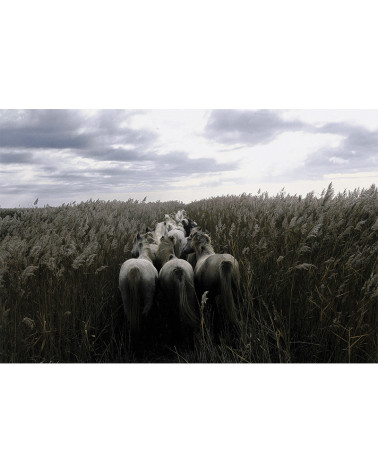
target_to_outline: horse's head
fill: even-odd
[[[200,226],[196,225],[196,226],[191,228],[190,231],[190,235],[191,237],[198,232],[202,232],[202,228]],[[207,234],[209,233],[205,230],[204,232]]]
[[[196,227],[196,231],[193,231],[190,238],[192,242],[191,244],[193,248],[193,250],[200,249],[205,247],[211,245],[211,241],[209,233],[207,231],[203,232],[200,228],[198,230]]]
[[[185,210],[178,210],[176,214],[175,213],[174,218],[177,223],[182,222],[183,219],[187,219],[187,214]]]
[[[196,221],[189,219],[188,222],[189,220],[189,224],[191,228],[199,227],[198,226],[198,225]]]
[[[191,234],[192,229],[199,227],[195,221],[188,218],[184,218],[181,222],[183,226],[185,231],[185,235],[188,236]]]
[[[190,229],[189,222],[187,218],[185,218],[181,220],[181,223],[183,227],[185,232],[185,236],[189,236],[190,234]]]
[[[138,258],[139,256],[139,243],[141,242],[142,238],[140,235],[140,233],[138,232],[134,240],[133,245],[131,252],[131,256],[134,258]]]
[[[160,245],[163,241],[163,244],[172,245],[173,247],[176,243],[176,237],[173,235],[168,235],[166,234],[160,238]]]
[[[142,234],[141,237],[151,244],[156,244],[156,241],[153,233],[151,229],[150,231],[149,228],[146,228],[146,233]]]
[[[187,255],[194,252],[194,247],[192,243],[192,238],[191,236],[187,238],[187,240],[186,244],[182,249],[180,257],[183,258]]]

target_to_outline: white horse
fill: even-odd
[[[176,257],[180,257],[181,253],[183,249],[186,245],[187,241],[184,230],[178,227],[177,228],[170,230],[167,234],[167,236],[174,236],[175,238],[175,243],[174,250]]]
[[[194,276],[196,287],[198,291],[199,299],[205,291],[208,291],[210,297],[219,297],[221,303],[220,308],[224,318],[228,318],[233,325],[238,326],[239,323],[234,300],[234,296],[240,283],[240,278],[239,265],[236,259],[230,254],[216,254],[211,244],[210,236],[202,231],[197,231],[189,238],[183,253],[187,254],[195,252],[197,260],[194,271]]]
[[[161,237],[167,234],[168,230],[166,221],[162,221],[164,222],[158,222],[156,225],[154,233],[154,238],[155,236],[156,241],[160,241]]]
[[[199,326],[199,319],[197,302],[194,283],[194,275],[192,266],[185,260],[177,258],[174,253],[175,237],[166,236],[162,237],[159,246],[157,256],[161,263],[162,267],[159,273],[159,286],[165,297],[165,301],[170,307],[171,311],[178,311],[180,322],[193,329]]]
[[[174,213],[174,218],[177,223],[181,223],[182,221],[183,220],[187,218],[187,214],[185,210],[181,209],[183,210],[178,210],[178,211],[175,215]]]
[[[139,258],[135,259],[129,259],[122,264],[119,275],[119,288],[121,292],[125,314],[129,324],[129,342],[133,343],[139,341],[143,323],[144,323],[150,312],[154,301],[158,277],[158,273],[152,262],[152,255],[149,243],[145,240],[139,240],[138,245]]]
[[[155,266],[156,258],[156,254],[158,246],[158,245],[155,239],[153,232],[149,231],[147,227],[146,233],[141,234],[139,233],[138,232],[134,240],[133,245],[131,252],[132,257],[134,258],[138,258],[140,254],[140,242],[144,240],[148,242],[152,255],[152,261]]]

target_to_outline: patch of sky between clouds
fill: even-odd
[[[179,151],[188,153],[192,159],[207,157],[214,152],[214,148],[210,145],[203,135],[203,130],[207,122],[210,111],[206,110],[149,110],[145,113],[132,115],[127,122],[131,129],[136,130],[148,130],[157,134],[156,140],[153,144],[153,147],[159,154]],[[210,157],[217,157],[212,155]]]
[[[241,156],[240,172],[240,178],[247,182],[250,177],[254,180],[259,179],[266,179],[270,177],[276,177],[282,174],[285,175],[303,167],[305,163],[306,157],[316,151],[319,147],[328,146],[335,148],[339,145],[342,139],[341,137],[333,134],[326,134],[316,135],[303,131],[285,132],[278,136],[275,140],[263,145],[259,145],[242,149],[235,152]]]

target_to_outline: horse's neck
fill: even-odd
[[[144,247],[146,248],[143,248],[139,256],[140,259],[146,259],[150,261],[151,263],[153,260],[153,255],[151,250],[152,249]]]
[[[165,253],[162,259],[161,260],[162,265],[163,265],[167,262],[174,258],[176,258],[175,254],[173,253],[175,252],[171,252],[169,253]]]
[[[196,248],[196,253],[197,261],[206,258],[211,255],[215,254],[215,252],[211,245],[209,243],[208,245],[199,247],[200,248]]]

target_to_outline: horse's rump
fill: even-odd
[[[205,260],[201,261],[200,266],[196,266],[195,273],[195,278],[198,289],[198,296],[202,296],[202,292],[209,291],[209,298],[218,298],[220,302],[219,310],[223,312],[224,317],[230,320],[235,326],[238,322],[236,309],[234,301],[234,297],[239,279],[239,270],[237,261],[230,254],[214,254],[207,257]]]
[[[159,279],[161,282],[161,287],[165,293],[168,302],[173,307],[178,310],[181,321],[193,328],[198,326],[199,319],[197,311],[196,300],[196,296],[194,286],[193,270],[188,262],[176,258],[164,265],[159,274]]]
[[[156,288],[156,283],[158,276],[157,270],[150,261],[146,258],[139,257],[138,259],[130,259],[124,262],[121,268],[119,276],[119,288],[121,292],[124,307],[124,311],[129,324],[129,340],[132,344],[137,343],[141,335],[142,328],[145,329],[144,322],[152,307],[154,300]]]

